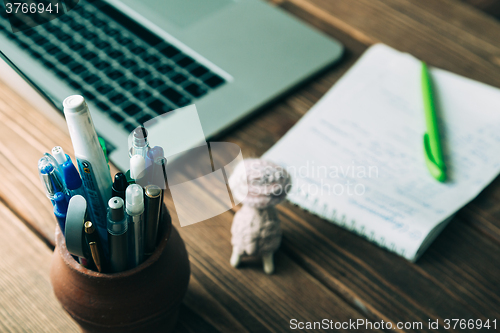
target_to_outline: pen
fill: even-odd
[[[160,217],[163,216],[163,212],[164,206],[163,204],[164,200],[164,194],[167,184],[166,177],[166,173],[167,161],[165,157],[159,157],[154,161],[152,173],[151,178],[151,184],[157,185],[161,189],[160,202],[160,214],[159,212]]]
[[[145,195],[144,197],[145,201],[144,205],[145,213],[144,234],[144,238],[145,254],[148,255],[152,254],[154,252],[156,245],[158,226],[160,216],[161,198],[162,190],[156,185],[149,185],[144,188]]]
[[[112,188],[112,197],[119,197],[123,200],[125,200],[125,191],[129,184],[128,184],[126,176],[122,173],[120,172],[114,175],[114,182]]]
[[[70,196],[79,195],[85,196],[83,184],[79,174],[71,159],[69,155],[65,154],[61,146],[57,146],[52,149],[52,153],[54,157],[62,168],[63,176],[66,186],[70,192]]]
[[[431,81],[428,69],[426,64],[422,61],[421,77],[423,102],[425,115],[427,132],[424,135],[424,147],[425,159],[427,167],[432,176],[438,181],[443,182],[446,180],[446,169],[444,161],[440,139],[438,124],[433,94]]]
[[[155,160],[159,158],[164,157],[164,151],[162,147],[158,146],[154,146],[147,152],[145,167],[146,170],[149,183],[152,183],[151,179],[152,177],[152,172],[154,165]]]
[[[128,237],[127,233],[128,227],[126,218],[124,212],[124,202],[122,198],[118,197],[112,197],[108,202],[109,207],[107,216],[108,220],[107,224],[108,232],[108,239],[110,255],[110,268],[113,273],[124,271],[128,268]]]
[[[130,181],[131,181],[136,184],[145,185],[145,177],[144,179],[145,173],[145,158],[140,155],[133,155],[130,159]]]
[[[126,194],[126,210],[129,236],[130,268],[133,268],[139,265],[143,261],[144,247],[144,240],[143,236],[144,230],[144,223],[143,219],[144,207],[144,196],[142,187],[137,184],[132,184],[127,187]]]
[[[96,267],[99,272],[103,272],[103,267],[102,250],[101,250],[99,238],[91,221],[86,221],[84,225],[85,231],[85,235],[88,245],[90,249],[92,258]]]
[[[64,236],[65,232],[66,218],[68,206],[68,198],[64,193],[60,192],[56,192],[54,196],[54,208],[53,210],[56,217],[58,221],[58,223],[63,234]]]
[[[135,155],[141,155],[145,159],[149,150],[148,134],[147,129],[141,126],[134,129],[134,130],[129,136],[129,156],[131,157]]]
[[[65,194],[69,194],[65,185],[57,162],[50,154],[46,153],[38,162],[39,175],[47,196],[51,201],[54,205],[54,196],[57,192],[61,192]]]
[[[83,97],[79,95],[68,96],[63,102],[64,111],[71,139],[73,144],[76,160],[80,173],[88,202],[88,206],[91,219],[99,234],[105,250],[107,250],[107,203],[111,195],[112,182],[107,162],[97,136],[88,107]]]

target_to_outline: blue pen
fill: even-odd
[[[85,193],[82,181],[78,172],[71,159],[69,155],[65,154],[61,146],[57,146],[52,149],[52,153],[54,157],[62,168],[63,177],[66,184],[66,186],[70,193],[71,198],[75,195],[81,195],[85,197]]]
[[[54,214],[56,217],[58,221],[61,230],[64,236],[65,232],[66,218],[68,206],[68,198],[65,194],[61,192],[57,192],[54,196]]]
[[[46,192],[47,197],[51,200],[52,204],[54,204],[54,196],[57,192],[61,192],[67,195],[69,194],[64,182],[59,166],[53,156],[47,153],[39,160],[38,165],[39,175],[43,186]]]

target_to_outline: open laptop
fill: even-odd
[[[312,29],[280,10],[258,0],[129,0],[81,1],[69,11],[60,17],[35,27],[13,33],[3,7],[0,14],[0,51],[61,109],[64,97],[74,94],[84,95],[91,109],[96,131],[110,144],[110,159],[122,170],[128,169],[128,136],[135,127],[171,110],[195,103],[205,136],[211,137],[221,132],[311,75],[340,58],[343,48],[338,42]]]

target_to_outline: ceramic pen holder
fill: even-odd
[[[81,327],[83,332],[171,332],[176,324],[180,304],[187,290],[190,274],[190,267],[187,252],[184,243],[176,229],[172,226],[169,214],[163,214],[158,245],[154,253],[140,265],[133,269],[119,273],[110,274],[99,273],[85,268],[75,261],[67,250],[64,237],[61,232],[59,226],[56,226],[56,247],[53,255],[50,276],[55,295],[64,308]]]

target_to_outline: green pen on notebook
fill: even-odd
[[[426,64],[422,62],[421,80],[422,86],[422,92],[424,107],[427,131],[424,135],[424,148],[426,165],[431,175],[438,181],[443,182],[446,180],[446,171],[440,139],[437,117],[435,108],[431,81],[428,69]]]

